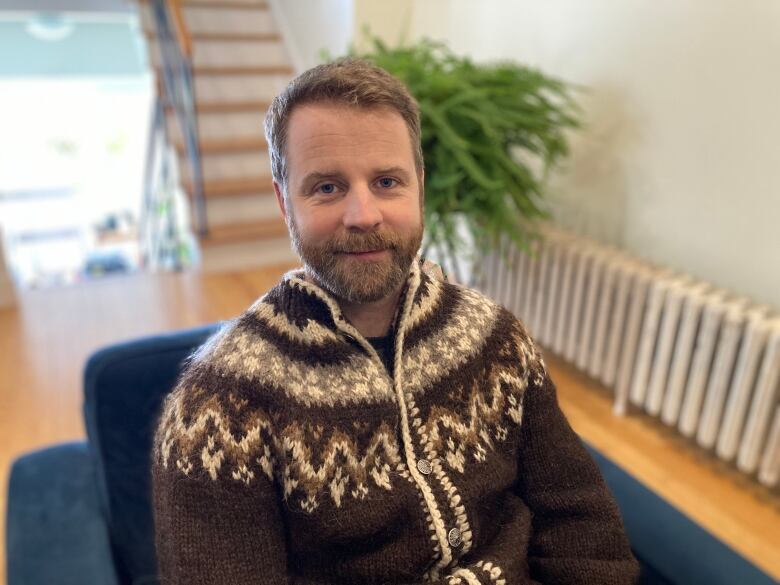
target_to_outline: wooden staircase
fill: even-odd
[[[290,246],[288,233],[274,196],[267,147],[263,131],[263,118],[271,100],[294,75],[281,35],[277,31],[269,5],[260,0],[167,0],[169,13],[176,15],[179,44],[191,59],[208,234],[200,239],[203,269],[210,271],[233,270],[256,266],[276,265],[297,260]],[[194,210],[192,174],[175,110],[171,108],[166,111],[167,131],[179,156],[183,187]],[[141,18],[148,43],[151,61],[160,81],[161,62],[150,0],[140,0]]]

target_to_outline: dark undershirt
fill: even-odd
[[[394,351],[393,344],[393,334],[389,334],[382,337],[368,337],[366,338],[376,350],[383,362],[391,378],[393,377],[393,355]]]

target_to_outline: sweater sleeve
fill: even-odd
[[[152,459],[153,510],[160,582],[165,585],[236,585],[250,583],[287,583],[287,557],[280,501],[272,478],[270,452],[265,442],[268,429],[261,413],[235,412],[242,401],[207,398],[192,387],[179,387],[166,399],[155,437]]]
[[[639,570],[623,528],[619,511],[596,465],[569,424],[559,407],[555,387],[546,370],[537,348],[534,348],[537,358],[532,364],[524,401],[521,430],[518,485],[519,493],[531,510],[533,516],[528,558],[531,577],[542,584],[579,584],[624,585],[637,583]]]

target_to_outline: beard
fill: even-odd
[[[385,230],[381,230],[365,233],[339,233],[321,242],[311,242],[302,237],[291,213],[289,227],[293,249],[301,259],[307,271],[317,284],[336,297],[352,303],[365,303],[378,301],[398,291],[407,279],[412,262],[417,254],[423,238],[424,221],[410,234],[405,236]],[[379,260],[364,260],[351,257],[345,253],[381,249],[388,250]]]

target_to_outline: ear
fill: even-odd
[[[425,172],[423,168],[418,175],[420,198],[420,206],[421,210],[424,210],[425,188]]]
[[[278,182],[273,181],[273,185],[275,194],[279,208],[286,223],[288,215],[287,216],[285,201],[282,189]]]

